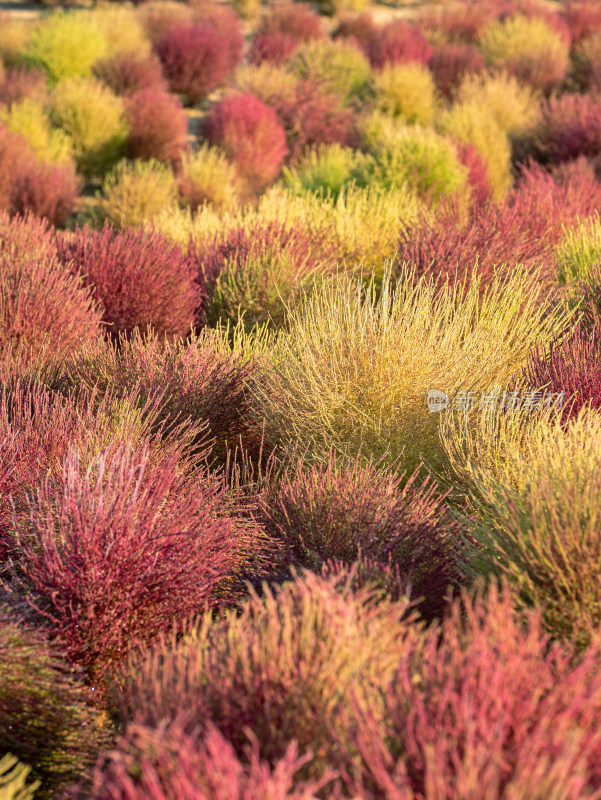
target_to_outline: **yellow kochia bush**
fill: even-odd
[[[541,288],[525,275],[515,274],[502,285],[496,278],[480,298],[479,278],[474,277],[469,284],[437,289],[432,282],[416,281],[414,272],[403,267],[395,287],[385,278],[379,298],[372,289],[366,292],[343,276],[314,293],[303,306],[291,310],[287,331],[280,336],[271,355],[272,368],[268,377],[253,387],[261,423],[265,422],[267,437],[271,444],[283,447],[295,443],[306,449],[314,460],[324,459],[331,447],[341,452],[360,453],[390,461],[400,457],[400,468],[411,469],[423,459],[432,469],[442,466],[447,458],[439,436],[440,415],[428,412],[426,397],[429,389],[440,389],[452,396],[458,392],[507,385],[512,375],[521,368],[532,345],[546,345],[566,322],[560,311],[552,310],[541,295]]]

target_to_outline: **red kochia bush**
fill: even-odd
[[[100,312],[91,299],[89,290],[82,286],[80,279],[67,271],[47,243],[47,228],[38,220],[31,218],[16,218],[12,223],[5,212],[0,212],[0,353],[7,354],[15,348],[25,346],[32,360],[37,358],[46,363],[54,359],[59,360],[74,349],[95,337],[100,332]]]
[[[191,24],[175,25],[167,29],[158,40],[156,49],[171,90],[185,95],[193,104],[205,97],[225,80],[238,63],[242,55],[243,35],[239,20],[234,15],[224,27],[216,27],[208,21]]]
[[[480,206],[492,198],[492,189],[488,175],[488,169],[485,161],[475,148],[473,144],[464,142],[457,142],[456,147],[459,160],[468,170],[467,182],[472,191],[472,200]]]
[[[127,144],[127,156],[132,159],[140,158],[145,160],[154,159],[163,162],[176,163],[187,143],[188,129],[188,122],[186,114],[180,102],[165,91],[157,87],[150,87],[136,92],[125,99],[125,111],[129,128]]]
[[[352,146],[355,142],[356,136],[353,126],[353,115],[351,109],[343,107],[339,97],[334,97],[313,80],[307,79],[299,82],[296,87],[294,96],[290,99],[284,97],[271,99],[270,104],[275,110],[285,130],[290,162],[295,162],[307,148],[320,144],[339,144]]]
[[[321,17],[310,5],[303,3],[276,3],[268,8],[257,29],[257,34],[272,33],[281,33],[291,36],[299,43],[317,39],[322,39],[328,35]]]
[[[278,31],[270,31],[262,33],[257,33],[253,38],[249,53],[249,59],[250,63],[258,65],[265,61],[271,62],[275,64],[283,64],[287,59],[298,47],[298,41],[292,35]]]
[[[543,351],[531,351],[522,377],[533,390],[546,386],[548,391],[555,393],[563,393],[563,418],[567,419],[577,416],[582,407],[586,404],[601,410],[601,328],[598,324],[591,332],[580,326],[567,338],[553,343],[547,357]]]
[[[519,181],[511,195],[499,203],[490,202],[471,208],[466,222],[461,209],[450,204],[433,223],[424,219],[402,233],[399,250],[400,259],[415,262],[419,274],[427,273],[431,266],[433,272],[440,280],[460,278],[470,273],[477,259],[484,286],[492,276],[494,265],[505,265],[510,271],[518,263],[528,270],[544,265],[543,277],[554,283],[553,247],[563,235],[563,225],[568,226],[591,214],[601,204],[601,185],[592,177],[581,173],[571,174],[557,180],[537,165],[523,170]]]
[[[110,331],[113,336],[123,333],[130,336],[136,328],[153,327],[158,334],[184,335],[189,332],[200,297],[193,261],[160,233],[141,229],[116,231],[106,223],[102,231],[94,231],[85,226],[71,234],[57,236],[57,247],[60,259],[75,273],[82,275],[87,285],[91,286],[103,310],[103,320],[111,326]]]
[[[282,163],[287,153],[286,137],[285,132],[274,110],[263,103],[260,99],[249,93],[228,96],[212,107],[205,124],[204,135],[211,144],[221,147],[235,164],[239,174],[246,182],[251,191],[259,192],[276,179],[279,174]]]
[[[486,60],[483,54],[474,46],[467,44],[453,43],[439,45],[434,51],[429,60],[428,65],[434,77],[438,90],[448,100],[452,99],[455,90],[467,74],[476,74],[483,71],[486,65]]]
[[[341,16],[340,21],[333,34],[333,38],[354,38],[361,48],[365,51],[368,43],[377,30],[378,26],[373,17],[368,11],[357,15],[348,13]]]
[[[463,2],[454,3],[440,11],[438,9],[426,8],[419,13],[418,24],[422,30],[434,30],[443,31],[452,41],[465,42],[475,42],[481,32],[494,20],[509,12],[512,4],[506,0],[463,0]]]
[[[331,782],[328,773],[320,781],[308,782],[296,779],[296,772],[312,760],[310,754],[298,758],[298,748],[294,742],[287,747],[284,756],[273,765],[261,761],[259,746],[255,738],[249,735],[249,752],[245,763],[238,758],[232,746],[214,725],[207,726],[207,735],[199,742],[185,732],[181,724],[173,722],[160,731],[147,726],[132,724],[117,741],[116,748],[95,768],[93,796],[98,800],[146,800],[151,797],[155,800],[247,800],[264,796],[270,800],[317,800],[321,788]]]
[[[530,150],[538,160],[555,164],[575,159],[581,156],[596,157],[601,154],[601,97],[590,95],[565,94],[550,98],[543,106],[541,120],[526,142],[526,151]]]
[[[173,448],[154,458],[149,441],[126,438],[83,464],[78,453],[73,451],[65,460],[62,477],[46,478],[32,503],[28,524],[17,524],[15,536],[20,553],[18,577],[29,602],[47,622],[49,634],[58,641],[67,657],[102,678],[103,670],[119,661],[130,646],[152,641],[157,635],[202,609],[228,599],[226,577],[238,567],[245,549],[259,551],[265,541],[256,525],[227,515],[233,504],[213,478],[187,468],[181,449]]]
[[[569,27],[573,43],[578,45],[587,35],[598,33],[601,29],[601,5],[595,0],[566,0],[560,12],[561,15]]]
[[[332,452],[326,464],[306,467],[300,459],[293,473],[285,476],[276,488],[263,496],[263,513],[270,531],[284,543],[288,562],[307,568],[318,566],[330,559],[354,563],[359,556],[396,565],[412,590],[412,596],[424,598],[419,608],[429,618],[442,613],[447,589],[459,579],[454,564],[455,550],[451,533],[456,527],[445,514],[442,497],[437,494],[436,485],[424,480],[420,486],[417,472],[401,487],[401,478],[392,471],[378,469],[378,465],[351,459],[341,459]]]
[[[412,62],[427,64],[433,52],[432,48],[421,32],[414,26],[401,20],[397,20],[377,28],[367,41],[366,52],[371,64],[374,69],[381,69],[388,64],[400,64]]]
[[[551,643],[542,630],[538,612],[527,614],[527,627],[515,616],[509,592],[492,589],[486,601],[480,597],[457,602],[441,629],[425,630],[417,647],[398,647],[398,670],[388,686],[379,690],[380,700],[368,706],[357,693],[351,703],[350,714],[341,707],[343,719],[349,715],[359,753],[359,775],[351,769],[345,772],[348,794],[368,800],[440,798],[513,798],[517,800],[555,796],[571,800],[596,796],[601,784],[601,734],[597,722],[601,709],[601,651],[598,640],[575,666],[571,647]],[[383,722],[377,710],[381,706],[386,709]]]
[[[102,81],[116,94],[122,96],[130,95],[143,89],[152,88],[165,91],[167,87],[160,62],[154,55],[147,57],[125,52],[116,54],[95,64],[93,70],[95,76]]]
[[[80,188],[80,183],[73,164],[51,164],[40,161],[23,136],[9,131],[0,123],[0,210],[5,210],[12,214],[23,214],[30,212],[38,216],[47,218],[53,224],[62,225],[71,214]]]
[[[47,97],[48,92],[47,83],[47,74],[40,70],[32,70],[19,67],[7,69],[2,75],[0,72],[0,105],[4,104],[9,107],[12,103],[17,102],[25,98],[29,98],[44,101]]]

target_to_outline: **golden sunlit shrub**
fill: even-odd
[[[473,144],[476,150],[485,160],[490,183],[496,197],[501,197],[512,183],[511,164],[511,149],[507,133],[502,128],[488,109],[479,102],[472,101],[456,104],[439,119],[439,130],[460,141]]]
[[[517,14],[500,21],[493,21],[482,33],[479,40],[483,52],[490,66],[506,70],[520,79],[545,92],[549,92],[566,78],[569,61],[569,41],[540,17],[534,16],[528,17]]]
[[[149,57],[151,52],[151,43],[137,10],[133,7],[107,2],[95,6],[94,10],[79,12],[79,20],[90,20],[105,37],[107,42],[107,48],[104,57],[109,58],[118,54],[134,54],[140,58]]]
[[[476,489],[471,498],[476,516],[471,518],[468,549],[472,571],[506,575],[516,588],[522,604],[542,609],[545,626],[556,638],[568,638],[580,645],[585,645],[601,621],[601,591],[598,577],[601,569],[601,507],[599,503],[601,466],[601,419],[598,412],[585,408],[564,427],[559,418],[545,420],[535,427],[532,435],[510,442],[495,475],[490,475],[490,468],[476,458],[469,462],[472,482]]]
[[[123,99],[117,96],[101,82],[92,78],[69,78],[57,84],[51,99],[51,120],[70,137],[78,167],[85,176],[92,177],[105,174],[124,154],[127,140],[128,128],[125,117]]]
[[[33,783],[27,783],[31,771],[31,767],[25,765],[14,756],[8,753],[0,759],[0,797],[3,800],[33,800],[40,783],[38,780]]]
[[[30,65],[45,69],[53,83],[71,77],[87,77],[91,75],[91,70],[94,63],[107,55],[109,46],[107,35],[98,27],[93,19],[87,18],[75,11],[58,11],[50,14],[37,25],[23,52],[23,56]]]
[[[49,116],[41,102],[25,98],[19,102],[11,104],[10,108],[4,109],[0,108],[0,119],[8,129],[25,137],[39,158],[52,163],[59,163],[72,160],[72,152],[70,139],[62,130],[51,127]]]
[[[205,143],[194,153],[184,153],[179,166],[177,176],[177,182],[180,200],[193,211],[205,203],[209,203],[218,208],[227,208],[236,203],[241,190],[234,165],[229,162],[222,151]]]
[[[232,0],[232,4],[237,13],[244,19],[250,21],[255,21],[261,12],[262,4],[262,0]]]
[[[169,203],[176,199],[177,187],[174,175],[168,166],[153,160],[132,162],[124,160],[118,163],[106,176],[102,186],[103,195],[99,201],[94,213],[100,220],[105,220],[115,227],[126,226],[140,226],[145,222],[150,221]]]
[[[569,283],[573,281],[586,280],[590,277],[594,267],[601,264],[601,221],[597,213],[595,216],[577,226],[567,230],[563,239],[555,248],[555,255],[558,279],[563,283]]]
[[[456,98],[459,103],[482,105],[509,136],[523,135],[535,126],[540,116],[540,104],[538,95],[532,88],[521,83],[512,75],[500,73],[495,75],[467,75],[458,88]]]
[[[414,63],[385,66],[383,70],[375,75],[373,79],[373,85],[375,92],[375,104],[378,109],[388,114],[400,117],[410,123],[417,123],[428,125],[432,122],[436,112],[436,100],[434,82],[432,75],[428,69],[420,64]]]
[[[289,59],[289,68],[302,78],[312,80],[344,101],[348,101],[360,94],[365,88],[371,74],[371,67],[367,58],[355,44],[342,39],[336,40],[327,39],[309,41],[300,46]]]
[[[265,103],[270,106],[277,102],[286,101],[292,103],[299,83],[299,78],[283,67],[264,60],[260,65],[244,65],[237,70],[235,76],[235,82],[238,89],[242,92],[249,93],[259,98]]]
[[[290,311],[287,332],[279,337],[271,355],[273,370],[260,384],[253,387],[259,409],[258,420],[265,421],[268,442],[285,447],[293,443],[307,449],[314,460],[324,459],[331,448],[392,460],[399,458],[399,469],[412,469],[423,459],[432,468],[446,459],[439,436],[439,415],[427,411],[426,392],[438,388],[453,397],[458,391],[485,389],[509,381],[513,372],[523,367],[531,344],[545,344],[565,325],[565,317],[544,299],[540,286],[518,272],[502,282],[496,278],[481,296],[478,277],[463,285],[436,287],[433,281],[415,281],[415,274],[407,269],[401,271],[395,287],[385,278],[379,299],[372,288],[365,291],[342,277],[315,292],[303,306]]]

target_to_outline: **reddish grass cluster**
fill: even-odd
[[[90,297],[90,291],[83,286],[79,277],[70,274],[57,257],[50,242],[50,233],[45,223],[32,217],[10,219],[5,212],[0,212],[0,353],[5,354],[19,348],[25,348],[32,360],[45,361],[58,360],[97,335],[100,329],[100,312]]]
[[[413,597],[426,599],[419,609],[429,618],[441,613],[448,589],[457,579],[452,531],[456,528],[447,516],[435,485],[426,480],[420,484],[417,472],[403,485],[399,476],[372,463],[363,464],[358,460],[342,460],[332,453],[325,465],[305,466],[300,458],[292,474],[286,475],[275,489],[263,496],[264,515],[274,536],[281,538],[286,548],[286,562],[307,568],[319,566],[329,560],[353,563],[360,557],[397,566]]]
[[[434,77],[438,90],[447,100],[451,100],[455,91],[465,76],[469,74],[477,74],[483,71],[486,64],[484,55],[473,45],[461,43],[449,43],[438,46],[431,55],[428,65]]]
[[[225,514],[220,508],[224,503],[223,491],[214,479],[186,467],[181,448],[172,448],[155,458],[149,441],[126,440],[110,446],[85,465],[76,451],[67,456],[62,475],[44,480],[32,504],[28,522],[16,525],[15,538],[20,555],[17,579],[32,607],[37,610],[69,659],[102,678],[103,672],[122,658],[129,646],[150,641],[174,623],[219,602],[219,589],[224,589],[227,576],[236,569],[245,547],[262,548],[264,539],[256,526]]]
[[[378,27],[369,38],[365,46],[365,52],[371,64],[374,69],[381,69],[388,64],[400,64],[414,62],[427,64],[433,52],[431,47],[421,32],[414,26],[401,20],[395,21]]]
[[[48,94],[46,73],[38,70],[21,67],[12,67],[0,73],[0,104],[9,107],[14,103],[26,98],[42,100],[46,99]]]
[[[441,10],[427,7],[421,11],[418,19],[419,27],[424,30],[433,30],[442,31],[450,41],[461,43],[470,43],[475,42],[482,31],[492,22],[496,19],[501,18],[511,10],[511,0],[468,0],[464,2],[452,3]]]
[[[350,720],[362,763],[359,779],[350,768],[344,772],[352,795],[373,800],[384,797],[406,798],[463,797],[514,797],[520,800],[557,793],[570,800],[595,794],[601,784],[601,737],[595,720],[601,709],[600,649],[598,643],[575,666],[571,660],[572,650],[551,644],[541,630],[539,615],[531,612],[526,627],[515,617],[510,596],[492,590],[489,599],[464,600],[464,610],[458,603],[439,631],[433,628],[424,634],[417,648],[399,647],[399,668],[388,686],[378,691],[379,699],[369,707],[357,693],[351,702]],[[386,709],[386,722],[382,724],[377,710],[382,703]]]
[[[488,202],[470,207],[466,222],[463,210],[452,204],[446,207],[435,221],[422,220],[402,233],[399,250],[400,261],[405,260],[415,264],[419,274],[432,273],[439,281],[462,279],[469,276],[477,261],[483,289],[494,274],[495,267],[503,267],[509,271],[517,267],[535,270],[541,266],[545,267],[541,277],[554,284],[553,246],[563,236],[563,225],[568,226],[593,213],[601,201],[601,185],[591,176],[579,173],[556,179],[538,166],[523,170],[521,180],[508,198],[497,203]]]
[[[214,20],[209,18],[190,24],[176,24],[166,29],[156,43],[156,51],[161,61],[164,73],[171,91],[184,95],[190,102],[195,103],[205,97],[214,89],[221,85],[240,61],[244,39],[239,20],[231,9],[224,8],[222,14]]]
[[[127,144],[127,156],[133,159],[138,158],[147,160],[152,159],[173,164],[179,160],[182,150],[187,146],[188,130],[188,122],[184,109],[179,101],[161,88],[153,86],[136,91],[125,99],[125,110],[129,128]]]
[[[229,95],[212,107],[205,124],[204,133],[205,137],[211,144],[221,147],[236,166],[240,177],[244,180],[251,192],[260,192],[276,179],[279,174],[283,161],[288,151],[285,132],[274,110],[266,105],[258,98],[248,93]]]
[[[285,4],[274,4],[266,15],[262,17],[252,41],[249,56],[251,63],[259,64],[265,61],[282,64],[301,43],[316,39],[325,38],[326,32],[321,17],[310,6],[303,3]]]
[[[24,137],[8,130],[0,122],[0,210],[6,210],[10,214],[23,214],[30,212],[38,216],[46,218],[55,225],[62,225],[72,212],[76,198],[80,189],[80,182],[73,164],[52,164],[41,161],[37,156]]]
[[[130,336],[136,328],[154,327],[157,333],[171,335],[184,335],[188,333],[200,301],[200,291],[195,279],[194,264],[190,258],[158,232],[132,229],[117,232],[106,223],[101,231],[90,230],[86,225],[72,233],[57,236],[57,249],[60,260],[89,285],[103,310],[103,319],[113,336],[123,333]]]
[[[557,164],[581,157],[596,158],[601,154],[601,99],[592,95],[566,94],[549,99],[543,106],[541,120],[524,145],[527,154],[531,153],[540,161],[552,164]]]
[[[573,43],[578,44],[590,34],[598,33],[601,28],[601,8],[595,0],[567,0],[563,5],[560,13],[568,26]]]
[[[160,61],[154,55],[147,57],[127,52],[123,53],[119,52],[109,58],[101,60],[95,64],[93,69],[95,76],[101,80],[116,94],[122,96],[130,95],[144,89],[166,90],[167,88]]]
[[[563,393],[563,416],[565,420],[576,417],[585,404],[597,409],[601,409],[601,349],[600,344],[601,328],[597,325],[590,333],[584,326],[578,326],[572,334],[561,341],[554,341],[548,355],[538,350],[533,351],[530,355],[522,377],[532,389],[544,387],[554,393]]]

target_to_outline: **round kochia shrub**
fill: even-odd
[[[323,21],[319,14],[308,4],[300,2],[296,3],[275,3],[267,9],[257,28],[257,35],[269,33],[279,33],[292,37],[298,44],[318,39],[326,39],[327,33]]]
[[[466,597],[456,603],[441,627],[432,627],[421,633],[417,642],[401,642],[394,678],[376,689],[377,696],[367,705],[356,691],[345,709],[340,703],[337,724],[354,730],[358,756],[335,734],[334,739],[342,745],[340,760],[331,766],[346,766],[353,755],[352,767],[343,773],[348,776],[345,796],[377,800],[382,797],[415,800],[419,798],[514,798],[518,800],[556,796],[571,800],[594,796],[601,780],[601,743],[596,722],[601,709],[600,649],[598,642],[579,660],[573,648],[552,643],[542,629],[537,611],[516,615],[511,594],[493,587],[487,596]],[[383,721],[378,709],[386,708]]]
[[[300,46],[290,61],[289,68],[303,78],[312,80],[324,90],[330,92],[345,103],[363,92],[370,77],[371,69],[367,58],[356,44],[342,40],[333,41],[328,39],[323,41],[312,41]]]
[[[106,221],[116,228],[131,226],[141,226],[152,221],[162,210],[176,199],[177,187],[174,175],[170,167],[155,160],[144,161],[140,160],[130,161],[122,160],[106,176],[102,186],[102,196],[98,199],[92,214],[93,218]]]
[[[49,800],[85,774],[92,766],[95,754],[93,749],[101,745],[103,738],[91,712],[86,708],[84,691],[65,663],[51,649],[40,633],[23,622],[5,604],[0,604],[0,725],[2,732],[2,750],[15,756],[32,768],[31,778],[41,783],[34,797]],[[5,778],[0,767],[0,787],[8,800],[19,800],[23,795],[19,792],[5,795]]]
[[[44,71],[35,69],[28,69],[21,66],[4,70],[0,69],[0,106],[4,105],[9,108],[12,103],[27,99],[43,102],[47,100],[48,94],[47,77]]]
[[[177,642],[173,639],[132,663],[123,683],[122,716],[125,723],[140,723],[153,728],[178,718],[185,732],[200,742],[212,722],[243,759],[247,742],[246,725],[254,735],[264,757],[273,764],[283,757],[290,741],[296,739],[300,752],[310,750],[316,754],[310,768],[302,770],[298,777],[321,776],[334,756],[328,722],[336,726],[334,709],[356,689],[366,691],[368,702],[374,687],[388,680],[405,639],[415,636],[413,628],[403,618],[407,613],[407,601],[374,603],[373,591],[368,587],[353,593],[343,577],[325,580],[309,573],[273,592],[266,586],[262,598],[253,595],[239,613],[213,620],[207,615],[200,619],[188,635]],[[339,729],[342,738],[350,737],[349,746],[354,747],[351,729]]]
[[[56,12],[49,15],[35,28],[22,55],[31,66],[43,68],[54,83],[70,77],[90,77],[93,64],[108,54],[108,42],[106,37],[90,17],[86,18],[76,12]]]
[[[299,458],[295,469],[283,477],[274,488],[265,492],[262,498],[268,529],[284,543],[286,561],[300,567],[317,568],[330,560],[354,563],[359,557],[389,564],[397,569],[415,598],[424,598],[418,609],[427,617],[442,613],[445,603],[445,596],[451,584],[456,583],[459,575],[454,562],[457,550],[452,534],[457,528],[447,516],[435,486],[426,479],[420,486],[418,473],[414,473],[406,484],[401,487],[401,478],[388,468],[383,470],[370,460],[366,464],[330,453],[324,463],[307,467]]]
[[[505,382],[525,363],[530,344],[546,345],[565,323],[565,316],[540,304],[541,288],[529,282],[528,275],[514,274],[504,285],[497,279],[482,299],[477,279],[455,290],[448,286],[440,289],[431,281],[416,281],[414,272],[401,271],[394,292],[386,279],[379,299],[371,289],[365,292],[342,277],[313,291],[306,304],[292,309],[285,334],[280,335],[270,354],[271,371],[252,387],[257,400],[257,421],[265,421],[266,441],[282,448],[295,444],[308,451],[307,459],[316,462],[326,458],[331,449],[352,455],[363,453],[397,463],[399,470],[413,471],[422,460],[433,468],[444,458],[438,432],[439,420],[426,409],[425,397],[430,387],[442,385],[451,397],[469,382],[472,391]],[[449,354],[441,361],[441,351]]]
[[[122,96],[130,95],[143,89],[166,89],[166,82],[163,75],[160,62],[155,55],[146,56],[135,53],[118,53],[95,64],[93,70],[94,76],[103,82],[116,94]]]
[[[419,123],[427,126],[432,122],[436,109],[436,102],[434,82],[428,69],[420,64],[403,64],[387,65],[382,70],[374,76],[373,85],[375,96],[375,106],[383,112],[402,118],[409,123]]]
[[[57,257],[50,242],[50,235],[46,224],[32,217],[10,219],[6,213],[0,211],[0,353],[10,353],[15,347],[25,347],[29,352],[31,359],[58,360],[79,345],[94,338],[100,332],[100,313],[91,299],[89,289],[85,288],[79,278],[70,274]]]
[[[125,99],[124,104],[129,131],[127,143],[127,158],[154,159],[161,162],[173,163],[178,161],[182,151],[187,146],[188,122],[184,109],[179,101],[160,88],[152,87],[135,92]]]
[[[249,53],[249,63],[257,65],[267,62],[279,65],[284,64],[288,58],[298,48],[298,42],[292,35],[278,31],[258,33],[253,37]]]
[[[177,182],[180,201],[194,211],[200,206],[209,203],[216,207],[225,208],[229,207],[235,203],[241,190],[235,167],[218,148],[214,148],[205,144],[194,153],[185,153],[182,158],[177,170]]]
[[[545,92],[549,92],[566,78],[569,62],[569,41],[549,25],[547,21],[539,17],[528,18],[521,15],[514,15],[502,21],[492,22],[480,35],[480,45],[489,65],[506,70],[520,79]]]
[[[177,25],[166,29],[157,42],[156,51],[161,61],[171,91],[182,94],[192,103],[196,103],[225,81],[241,58],[243,41],[242,30],[235,14],[225,27],[218,28],[207,22],[199,22]]]
[[[601,99],[597,96],[566,93],[560,96],[552,97],[543,105],[541,117],[537,126],[524,139],[520,146],[536,157],[539,161],[554,164],[571,161],[581,156],[595,158],[601,154]]]
[[[447,100],[451,100],[457,87],[466,75],[475,75],[483,71],[486,63],[483,54],[475,47],[469,44],[447,43],[436,47],[429,60],[428,65],[433,75],[438,90]]]
[[[133,229],[116,232],[106,223],[101,231],[77,228],[73,234],[63,234],[56,239],[59,258],[76,274],[81,274],[86,285],[90,286],[103,311],[103,318],[113,336],[123,333],[130,334],[136,329],[152,325],[158,334],[184,335],[189,332],[199,300],[199,290],[195,280],[195,268],[192,260],[182,253],[179,247],[170,243],[161,234],[150,231]]]
[[[245,93],[227,97],[211,108],[203,133],[211,145],[219,146],[233,162],[236,166],[240,177],[246,182],[251,192],[260,192],[278,177],[283,160],[288,151],[285,132],[274,111],[253,95]]]
[[[266,539],[255,523],[233,516],[232,501],[216,480],[196,470],[191,473],[181,445],[154,456],[149,441],[126,437],[84,463],[76,451],[66,457],[62,475],[43,481],[26,524],[16,526],[15,537],[20,556],[18,580],[29,601],[44,617],[50,636],[58,641],[69,660],[89,670],[92,677],[106,678],[106,670],[117,663],[132,645],[147,643],[194,613],[228,600],[228,579],[248,555],[264,549]]]
[[[81,79],[72,78],[62,81],[54,90],[51,101],[51,116],[54,124],[63,129],[71,139],[74,154],[80,170],[88,177],[102,175],[108,170],[123,156],[126,146],[128,130],[124,112],[123,100],[115,95],[99,81],[93,78]]]
[[[365,46],[367,55],[374,69],[381,69],[387,64],[398,64],[414,62],[426,65],[433,51],[425,38],[417,28],[401,20],[396,21],[377,27],[367,40]]]

